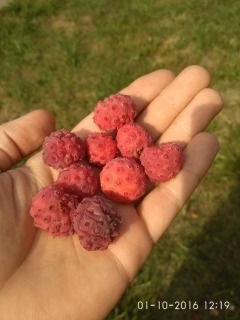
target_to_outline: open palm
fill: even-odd
[[[210,76],[206,70],[197,66],[192,66],[185,69],[176,78],[169,70],[159,70],[139,78],[121,92],[132,96],[138,108],[138,115],[136,121],[143,125],[154,139],[156,144],[166,141],[176,141],[184,150],[185,160],[183,170],[173,179],[154,187],[150,186],[148,195],[136,206],[118,204],[118,211],[122,218],[122,225],[119,237],[104,251],[89,252],[82,248],[76,235],[68,237],[56,238],[35,228],[29,213],[32,198],[42,187],[52,184],[56,179],[58,172],[49,168],[42,161],[40,152],[32,157],[22,166],[9,171],[12,165],[39,148],[45,136],[54,131],[54,120],[48,112],[39,110],[0,126],[0,168],[2,172],[0,176],[0,318],[4,320],[57,319],[84,320],[102,319],[111,311],[139,270],[147,258],[153,246],[170,224],[206,173],[218,151],[218,141],[213,135],[204,131],[211,121],[222,108],[222,100],[217,92],[209,88]],[[93,123],[91,113],[72,130],[83,138],[90,132],[98,130]]]

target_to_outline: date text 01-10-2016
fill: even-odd
[[[204,308],[205,310],[218,309],[227,309],[231,306],[229,301],[217,301],[219,302],[211,301],[203,301],[201,304],[195,301],[196,302],[188,301],[176,301],[173,303],[169,303],[166,301],[158,301],[155,303],[151,303],[147,301],[139,301],[138,304],[138,309],[147,309],[154,308],[161,309],[165,310],[170,308],[173,309],[177,310],[194,309]]]

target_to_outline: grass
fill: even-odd
[[[220,91],[226,105],[221,114],[214,120],[207,130],[212,132],[219,138],[221,149],[208,174],[167,232],[162,237],[137,277],[106,320],[165,319],[239,319],[240,265],[239,247],[240,243],[239,230],[240,150],[239,146],[240,128],[239,76],[240,72],[240,41],[238,37],[240,2],[231,0],[208,1],[148,0],[123,1],[95,0],[81,1],[73,0],[15,0],[0,11],[0,123],[8,121],[37,108],[45,108],[55,115],[58,128],[64,127],[70,129],[94,108],[97,101],[126,86],[133,80],[144,74],[160,68],[167,68],[177,73],[190,64],[198,64],[208,69],[212,75],[212,87]],[[166,300],[170,303],[177,301],[197,302],[200,308],[196,309],[175,310],[170,307],[166,310],[158,310],[153,307],[138,309],[138,301],[153,303]],[[231,307],[227,310],[204,310],[203,301],[230,301]]]

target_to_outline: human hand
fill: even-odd
[[[185,159],[183,168],[174,179],[151,188],[142,201],[136,205],[117,204],[118,212],[122,217],[122,225],[119,235],[106,251],[88,251],[82,248],[76,235],[65,238],[55,238],[34,227],[32,218],[29,214],[32,198],[42,187],[55,183],[58,171],[51,169],[42,162],[41,152],[33,156],[22,166],[10,171],[11,166],[40,147],[46,135],[54,131],[54,120],[48,112],[42,110],[34,111],[23,117],[0,126],[0,170],[4,171],[0,175],[0,314],[1,320],[76,319],[103,319],[111,311],[146,260],[152,248],[182,208],[208,170],[219,148],[217,139],[211,134],[203,131],[222,108],[222,99],[217,92],[209,88],[210,76],[206,70],[197,66],[192,66],[185,69],[175,78],[170,71],[160,70],[139,78],[121,92],[132,96],[138,108],[138,115],[135,120],[144,126],[157,143],[175,140],[184,150]],[[73,129],[83,140],[89,132],[98,130],[90,114]]]

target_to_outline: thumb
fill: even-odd
[[[33,152],[37,150],[42,144],[46,135],[48,135],[54,130],[55,126],[55,121],[53,116],[48,111],[44,110],[35,110],[15,120],[8,122],[4,124],[0,125],[0,171],[5,171],[11,168],[11,166],[18,162],[23,158],[29,155]]]

